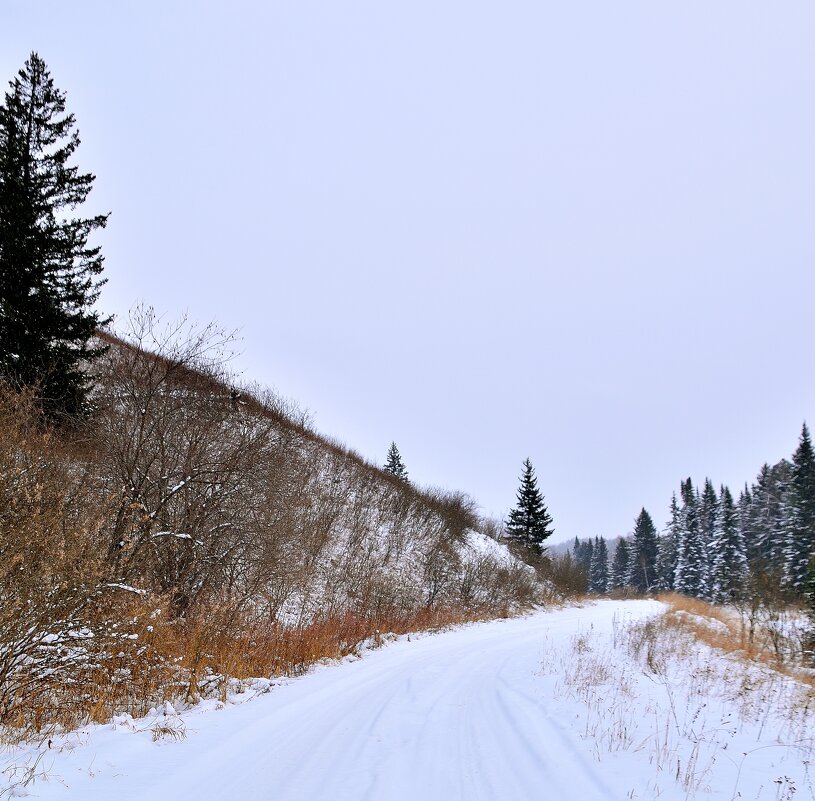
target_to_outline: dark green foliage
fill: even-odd
[[[609,579],[608,570],[608,555],[607,546],[603,537],[595,538],[590,565],[589,578],[589,592],[599,594],[604,594],[608,589],[608,583]]]
[[[772,571],[780,576],[784,563],[784,549],[786,536],[785,513],[785,498],[792,468],[791,464],[785,459],[771,467],[765,463],[761,469],[751,493],[749,501],[749,517],[743,518],[744,526],[743,531],[750,561],[757,570]]]
[[[680,531],[677,546],[677,564],[674,584],[677,592],[696,597],[705,597],[707,593],[707,583],[706,556],[701,537],[699,515],[699,499],[693,487],[691,479],[689,478],[681,484],[682,505],[680,511]]]
[[[710,591],[711,600],[718,603],[737,601],[741,598],[747,575],[748,566],[746,549],[742,532],[739,526],[738,514],[729,488],[722,486],[718,506],[719,510],[715,532],[710,548],[712,556]]]
[[[706,478],[699,502],[699,532],[703,555],[703,568],[705,576],[701,597],[707,600],[711,599],[712,578],[711,577],[713,553],[711,549],[711,545],[716,536],[716,532],[718,521],[719,508],[717,494],[711,479]]]
[[[392,442],[388,451],[387,458],[384,470],[400,480],[408,482],[408,473],[395,443],[396,442]]]
[[[521,485],[518,491],[516,507],[511,511],[506,526],[507,534],[509,538],[524,545],[537,554],[542,554],[544,550],[543,543],[553,533],[552,524],[552,519],[544,503],[544,499],[538,488],[534,470],[530,460],[526,459],[524,463],[524,471],[521,477]]]
[[[590,572],[591,562],[593,554],[594,544],[591,538],[581,542],[576,538],[574,553],[577,563],[586,575],[588,580]]]
[[[677,559],[677,546],[680,530],[680,513],[676,495],[673,494],[671,504],[671,517],[664,535],[658,539],[657,548],[657,569],[656,590],[664,592],[673,591]]]
[[[793,456],[791,477],[789,487],[785,500],[785,521],[784,576],[786,586],[798,594],[804,595],[808,588],[815,537],[815,456],[807,426],[803,424],[799,445]]]
[[[15,386],[36,386],[44,410],[55,419],[86,412],[89,380],[83,368],[85,363],[103,351],[91,342],[99,326],[109,322],[91,309],[104,282],[99,279],[103,260],[99,247],[89,247],[89,234],[106,225],[107,215],[75,216],[91,191],[94,175],[80,172],[71,162],[80,142],[73,115],[65,112],[65,95],[56,88],[44,62],[34,52],[10,84],[0,111],[0,376]]]
[[[798,445],[791,462],[784,459],[773,465],[764,464],[753,486],[745,485],[736,504],[730,491],[724,486],[717,496],[710,480],[706,478],[702,495],[694,488],[690,478],[681,482],[681,506],[674,494],[671,505],[671,519],[663,536],[658,539],[655,590],[672,590],[719,603],[749,603],[753,609],[759,605],[804,600],[813,608],[813,644],[815,640],[815,474],[815,453],[808,428],[804,423]],[[634,552],[630,559],[628,580],[641,589],[644,577],[637,572],[640,561]],[[611,586],[620,586],[623,556],[619,556],[612,567]]]
[[[636,520],[631,551],[629,558],[630,569],[629,576],[629,583],[637,592],[644,593],[651,591],[656,582],[657,546],[657,536],[655,527],[649,513],[643,508]]]
[[[618,542],[615,550],[610,571],[609,580],[609,590],[625,588],[628,584],[630,565],[630,549],[629,544],[625,539],[621,538]]]

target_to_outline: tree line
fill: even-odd
[[[709,478],[696,487],[690,478],[683,480],[670,502],[668,522],[659,534],[649,514],[644,508],[636,519],[633,535],[619,539],[609,559],[609,548],[603,537],[581,540],[577,537],[566,559],[581,569],[588,592],[599,594],[628,590],[640,593],[676,592],[715,603],[737,603],[753,597],[813,604],[815,592],[815,455],[808,427],[803,424],[797,448],[790,460],[784,459],[774,465],[764,464],[752,486],[745,484],[736,500],[729,487],[721,485],[718,490]]]

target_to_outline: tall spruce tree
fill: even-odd
[[[699,500],[690,478],[681,483],[681,492],[682,504],[680,512],[681,523],[677,548],[677,564],[674,584],[676,591],[690,596],[705,597],[707,593],[707,572],[705,568],[706,555],[704,552],[700,534],[699,513]]]
[[[755,565],[755,569],[781,576],[785,560],[784,555],[787,537],[786,515],[787,511],[786,498],[792,472],[792,466],[788,460],[782,460],[771,467],[765,463],[762,467],[752,490],[749,525],[745,533],[750,561]]]
[[[402,459],[395,442],[392,442],[388,451],[384,470],[400,480],[406,482],[408,481],[408,473]]]
[[[746,482],[740,493],[737,505],[737,519],[740,531],[745,544],[745,547],[749,562],[751,555],[751,550],[756,537],[752,527],[752,510],[753,498],[749,487]]]
[[[521,484],[517,494],[517,505],[510,513],[506,526],[507,535],[512,539],[524,545],[537,554],[543,554],[544,550],[543,542],[553,533],[552,524],[552,519],[544,503],[544,499],[537,486],[537,481],[531,461],[527,458],[524,462],[524,469],[521,479]]]
[[[677,546],[680,530],[680,512],[676,496],[674,492],[671,503],[671,516],[663,535],[659,539],[657,545],[657,570],[656,589],[663,592],[673,591],[674,587],[674,580],[677,558]]]
[[[657,536],[655,527],[649,513],[643,508],[636,520],[631,550],[629,558],[630,568],[628,582],[639,594],[648,592],[654,587],[656,580],[657,546]]]
[[[718,513],[714,535],[710,545],[712,556],[712,567],[710,579],[710,597],[716,604],[739,600],[742,596],[748,570],[748,566],[746,548],[732,495],[727,487],[722,486],[718,503]]]
[[[10,84],[0,111],[0,377],[16,386],[36,386],[45,411],[55,418],[80,414],[86,410],[89,385],[85,364],[104,350],[92,342],[98,327],[108,322],[92,309],[104,281],[99,278],[104,261],[99,248],[88,245],[90,234],[106,225],[107,215],[77,217],[77,211],[89,196],[95,176],[82,172],[71,162],[80,142],[73,115],[65,112],[65,94],[56,88],[44,61],[34,52]]]
[[[587,581],[590,574],[591,563],[594,547],[594,541],[589,537],[586,541],[580,542],[577,554],[577,562],[578,564],[586,575]]]
[[[707,600],[711,600],[711,577],[713,566],[713,552],[710,546],[716,536],[719,510],[717,493],[711,480],[706,477],[699,505],[699,529],[703,555],[702,568],[704,575],[702,585],[704,590],[699,596]]]
[[[785,500],[785,519],[784,578],[786,586],[797,594],[803,595],[808,589],[812,556],[815,549],[815,456],[808,428],[804,423],[798,447],[793,456],[790,484]]]
[[[607,592],[608,588],[608,554],[606,542],[603,537],[597,537],[594,541],[590,566],[589,579],[589,592],[597,594],[603,594]]]
[[[609,590],[621,589],[627,586],[630,572],[630,552],[629,543],[622,537],[618,542],[615,549],[609,574]]]

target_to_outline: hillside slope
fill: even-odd
[[[422,490],[393,477],[310,429],[305,420],[272,394],[238,388],[224,366],[223,340],[214,329],[161,328],[151,313],[134,316],[127,339],[104,335],[110,350],[95,365],[95,415],[70,433],[43,431],[30,398],[6,391],[0,401],[0,491],[8,509],[0,518],[0,549],[7,557],[0,572],[3,609],[0,628],[0,725],[41,730],[127,712],[138,714],[167,697],[194,699],[225,684],[227,677],[297,672],[320,656],[340,656],[377,630],[407,631],[450,621],[505,614],[537,599],[541,590],[533,571],[485,533],[471,501],[461,494]]]

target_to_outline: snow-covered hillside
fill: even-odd
[[[477,618],[506,615],[539,600],[544,589],[532,569],[487,535],[490,525],[478,517],[476,504],[463,493],[427,489],[393,475],[316,432],[273,393],[236,387],[219,353],[221,342],[212,329],[164,330],[147,310],[136,319],[128,342],[107,336],[108,352],[94,364],[94,414],[70,430],[44,428],[33,395],[0,389],[0,742],[125,714],[143,715],[151,706],[223,691],[229,679],[300,673],[320,658],[343,656],[376,631],[409,631]]]

